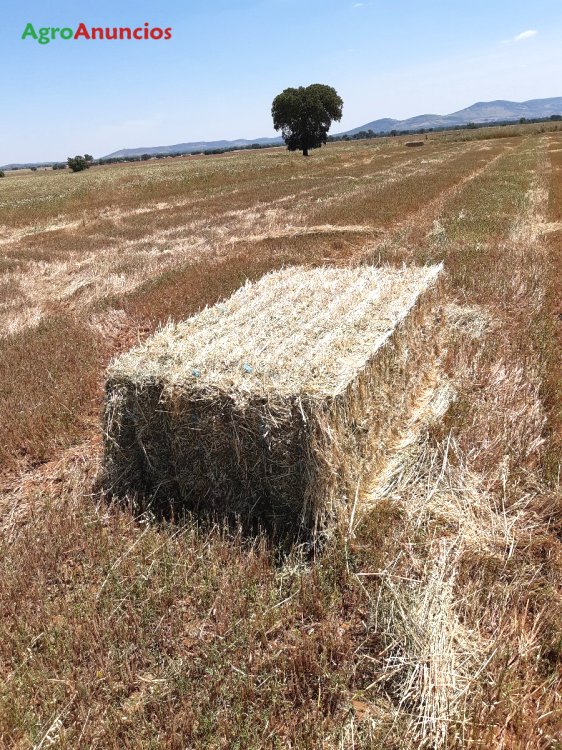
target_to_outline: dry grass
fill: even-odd
[[[71,440],[79,440],[85,427],[84,415],[91,411],[104,344],[89,328],[67,315],[56,315],[27,330],[13,339],[0,339],[0,401],[2,405],[2,420],[0,426],[0,466],[15,468],[26,457],[33,463],[47,459],[62,445]]]
[[[305,161],[281,151],[90,170],[85,176],[36,173],[0,181],[4,241],[0,269],[2,320],[13,332],[2,341],[2,387],[11,389],[0,414],[2,460],[13,468],[4,475],[0,545],[0,746],[8,748],[365,748],[472,748],[551,750],[559,749],[562,718],[562,518],[560,492],[560,235],[562,183],[561,135],[526,126],[508,131],[449,133],[413,152],[400,139],[331,146]],[[182,319],[228,296],[247,280],[284,265],[403,264],[446,263],[443,339],[433,372],[429,372],[403,431],[396,434],[365,498],[363,511],[311,561],[295,549],[282,559],[263,536],[251,539],[186,516],[184,525],[159,524],[95,502],[92,493],[100,462],[100,443],[92,437],[101,407],[103,371],[111,355],[126,349],[169,317]],[[15,474],[22,445],[29,463],[51,458],[47,463]],[[59,409],[63,392],[71,408]]]
[[[363,247],[370,234],[379,234],[406,214],[419,208],[420,191],[433,198],[460,181],[478,165],[490,159],[471,144],[431,145],[424,160],[411,159],[410,151],[398,142],[382,153],[377,145],[330,148],[309,169],[284,152],[244,155],[228,160],[191,161],[183,159],[161,166],[103,168],[86,176],[43,172],[11,180],[3,206],[4,235],[3,250],[11,265],[2,276],[11,286],[18,285],[23,293],[0,304],[0,322],[5,333],[14,333],[37,321],[58,303],[80,312],[105,296],[128,294],[151,278],[190,263],[205,261],[207,266],[250,248],[304,246],[304,259],[343,246]],[[35,211],[45,212],[45,217],[34,224]]]

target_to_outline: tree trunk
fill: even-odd
[[[303,148],[303,156],[309,156],[308,149],[309,148]]]

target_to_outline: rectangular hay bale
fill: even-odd
[[[223,303],[208,308],[184,322],[168,325],[142,344],[114,360],[108,370],[104,419],[105,448],[104,467],[106,489],[117,495],[135,494],[166,503],[171,500],[191,508],[258,519],[281,530],[316,532],[329,528],[353,503],[361,478],[373,471],[409,410],[418,385],[433,358],[433,291],[442,266],[395,268],[360,267],[354,268],[290,268],[268,274],[255,283],[247,283]]]

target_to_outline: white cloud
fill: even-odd
[[[502,40],[500,44],[505,44],[504,45],[526,40],[531,38],[537,35],[539,31],[530,29],[522,32],[514,37],[510,39]]]
[[[539,31],[535,30],[526,30],[515,36],[512,41],[516,42],[525,40],[533,37],[537,35]]]

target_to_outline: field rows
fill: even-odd
[[[1,185],[0,204],[7,207],[0,279],[1,316],[14,330],[0,341],[1,420],[0,459],[6,466],[0,545],[0,746],[30,748],[53,736],[60,747],[137,748],[165,747],[254,748],[555,748],[562,715],[562,587],[561,505],[558,481],[561,430],[560,243],[562,236],[562,138],[559,134],[517,135],[465,143],[430,141],[414,154],[399,142],[335,145],[305,160],[279,151],[212,159],[109,168],[81,176],[53,175],[11,178]],[[456,395],[442,423],[423,429],[396,460],[392,482],[346,538],[335,539],[311,565],[296,549],[281,562],[263,537],[250,542],[233,532],[193,522],[168,527],[136,522],[126,513],[91,501],[99,457],[98,423],[104,367],[109,358],[170,317],[183,318],[233,291],[244,281],[286,264],[441,262],[445,262],[447,303],[443,309],[442,378]],[[67,221],[68,229],[44,229]]]

